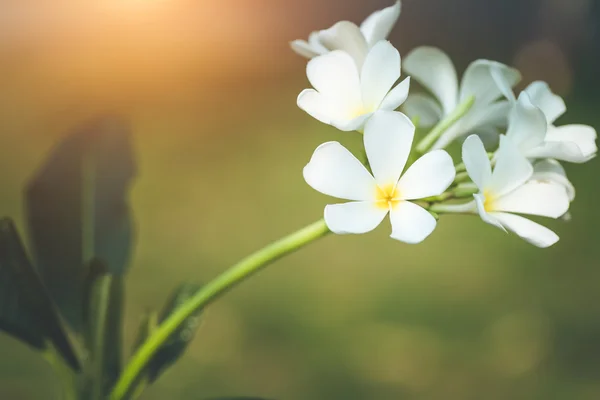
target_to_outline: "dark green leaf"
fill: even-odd
[[[101,260],[93,260],[90,264],[88,278],[85,285],[87,298],[84,304],[86,311],[84,315],[85,324],[84,339],[89,353],[90,379],[87,384],[86,390],[90,399],[100,399],[104,397],[118,378],[121,370],[122,336],[123,302],[124,293],[123,276],[110,274],[106,265]]]
[[[199,325],[201,310],[198,310],[194,315],[190,316],[180,328],[172,334],[162,347],[158,351],[148,365],[147,376],[150,382],[155,381],[162,372],[176,361],[182,355],[192,339]],[[175,290],[163,309],[159,316],[159,323],[163,321],[173,313],[187,300],[200,289],[200,285],[185,283]]]
[[[60,318],[50,297],[39,276],[30,262],[14,225],[10,219],[1,219],[0,224],[0,328],[33,346],[39,349],[45,348],[46,340],[50,340],[55,348],[74,370],[78,370],[80,365],[66,333],[61,324]]]
[[[95,257],[105,261],[111,273],[120,274],[125,272],[131,248],[132,234],[132,224],[127,198],[128,189],[135,172],[131,144],[131,133],[127,124],[118,118],[102,118],[83,127],[67,137],[55,148],[27,188],[26,195],[27,216],[36,264],[44,282],[68,322],[79,333],[82,327],[82,309],[83,289],[86,273],[84,266]]]

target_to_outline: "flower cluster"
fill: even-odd
[[[347,21],[339,22],[328,29],[311,33],[307,41],[297,40],[291,43],[293,50],[309,59],[306,71],[312,87],[301,92],[297,101],[299,107],[316,119],[343,131],[362,132],[366,159],[362,162],[338,142],[328,142],[319,146],[304,169],[304,178],[311,187],[324,194],[350,202],[325,206],[325,221],[330,230],[339,234],[357,234],[372,231],[389,215],[392,227],[392,238],[408,243],[420,243],[434,231],[440,214],[453,213],[479,215],[483,221],[505,231],[510,231],[539,247],[549,247],[560,239],[553,231],[518,214],[558,218],[566,216],[576,192],[559,161],[584,164],[596,155],[596,130],[586,125],[555,126],[555,122],[567,110],[564,101],[543,82],[533,82],[516,97],[513,90],[522,77],[516,69],[495,61],[477,60],[470,64],[459,82],[455,68],[448,55],[434,47],[420,47],[410,52],[402,62],[399,52],[386,40],[400,16],[401,4],[398,0],[394,5],[374,13],[359,26]],[[462,141],[462,161],[455,163],[444,148],[456,141]],[[415,144],[416,126],[430,130]],[[423,88],[421,92],[409,92],[411,78]],[[408,77],[400,80],[402,70]]]

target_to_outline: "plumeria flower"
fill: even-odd
[[[519,146],[525,155],[529,158],[551,158],[574,163],[584,163],[595,157],[597,150],[596,140],[597,134],[594,128],[590,126],[577,124],[568,125],[557,127],[553,123],[566,112],[566,106],[563,99],[551,91],[547,83],[540,81],[533,82],[520,94],[518,101],[510,88],[502,77],[497,76],[496,81],[503,93],[514,105],[515,109],[512,114],[518,114],[515,108],[535,106],[540,109],[544,115],[547,126],[546,132],[542,135],[539,130],[532,131],[529,135],[525,132],[517,138]]]
[[[552,183],[562,185],[565,189],[571,203],[575,198],[575,188],[568,178],[563,166],[557,161],[552,159],[544,159],[536,162],[533,166],[534,168],[531,180],[542,182]]]
[[[396,112],[377,112],[366,125],[364,135],[364,145],[372,174],[345,148],[337,142],[330,142],[323,144],[316,149],[310,161],[304,169],[304,178],[311,187],[324,194],[352,201],[347,203],[326,206],[324,214],[325,220],[330,230],[339,234],[359,234],[368,232],[376,228],[389,213],[392,226],[392,238],[408,243],[419,243],[431,234],[436,225],[436,219],[425,209],[410,201],[442,194],[454,180],[455,171],[451,157],[443,149],[427,153],[410,166],[406,172],[402,174],[407,162],[413,140],[415,128],[411,121],[403,114]]]
[[[338,22],[330,28],[326,30],[312,32],[309,37],[308,41],[298,40],[291,42],[292,49],[297,53],[308,58],[312,58],[336,50],[343,50],[350,54],[355,60],[358,66],[362,66],[369,49],[373,47],[376,43],[387,38],[399,18],[401,10],[401,4],[398,0],[394,5],[373,13],[361,24],[360,28],[355,24],[351,22],[345,21]]]
[[[363,67],[360,71],[350,55],[344,51],[336,50],[310,60],[307,66],[307,75],[310,82],[315,89],[305,89],[298,97],[297,102],[299,107],[318,120],[344,131],[362,130],[367,120],[377,110],[394,111],[407,99],[410,82],[410,78],[405,79],[393,88],[400,76],[401,66],[400,53],[387,41],[380,41],[369,51]]]
[[[433,146],[434,149],[443,148],[459,137],[472,133],[478,134],[493,141],[497,141],[499,130],[505,127],[510,109],[510,103],[504,99],[498,99],[503,96],[490,72],[494,68],[511,88],[520,81],[520,74],[517,70],[497,62],[486,60],[477,60],[470,64],[465,72],[459,85],[455,68],[448,55],[439,49],[432,47],[419,47],[407,55],[403,64],[404,72],[424,86],[433,96],[425,94],[411,94],[404,106],[404,111],[411,117],[419,117],[420,126],[429,127],[451,114],[461,104],[467,101],[473,95],[475,99],[473,105],[469,111],[443,134]]]
[[[558,241],[559,237],[553,232],[545,227],[513,213],[559,218],[566,213],[569,207],[569,196],[564,186],[556,183],[531,179],[534,171],[532,166],[511,141],[504,136],[500,136],[500,147],[493,173],[491,164],[481,139],[475,135],[470,135],[463,144],[462,155],[465,166],[470,177],[479,189],[479,193],[475,194],[475,207],[482,219],[487,223],[495,226],[503,230],[509,230],[536,246],[544,248],[552,245]]]

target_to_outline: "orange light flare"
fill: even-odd
[[[257,74],[264,65],[265,41],[270,35],[266,27],[269,23],[260,14],[253,0],[239,0],[231,2],[196,0],[108,0],[92,3],[70,0],[48,2],[43,0],[9,0],[0,4],[0,78],[9,86],[21,96],[33,95],[37,102],[45,98],[49,103],[56,103],[58,99],[75,99],[105,103],[132,102],[193,92],[193,88],[217,82],[230,82]]]

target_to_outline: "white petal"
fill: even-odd
[[[315,57],[320,54],[307,42],[303,40],[295,40],[290,43],[292,50],[298,54],[307,58],[311,58]]]
[[[388,209],[380,207],[373,202],[367,201],[363,202],[351,202],[343,204],[329,205],[326,206],[324,214],[325,221],[329,229],[336,234],[359,234],[371,231],[378,226],[388,213]]]
[[[557,242],[559,238],[554,232],[543,226],[520,216],[504,213],[493,213],[494,217],[504,225],[509,230],[513,232],[525,240],[534,245],[541,248],[546,248],[551,246]]]
[[[569,201],[573,201],[575,197],[575,189],[573,185],[569,180],[564,169],[557,160],[548,159],[537,162],[534,166],[534,172],[531,178],[533,181],[555,183],[563,186],[566,190],[569,197]]]
[[[326,124],[330,124],[333,118],[340,118],[339,112],[332,107],[334,102],[326,100],[328,98],[312,89],[306,89],[300,93],[297,99],[297,105],[303,110],[316,119]]]
[[[361,31],[354,23],[347,21],[340,21],[330,28],[319,32],[319,40],[324,46],[330,50],[342,50],[350,55],[355,61],[357,66],[361,66],[364,60],[368,50],[367,43]]]
[[[413,244],[420,243],[432,233],[436,226],[436,220],[428,211],[413,203],[406,201],[402,201],[390,210],[390,218],[392,226],[392,232],[391,237],[406,243]]]
[[[330,51],[330,50],[325,47],[321,42],[319,36],[319,31],[313,31],[309,36],[308,44],[319,54],[324,54]]]
[[[443,114],[440,105],[428,95],[418,93],[414,94],[410,94],[404,103],[403,108],[403,112],[412,118],[418,118],[418,126],[426,128],[431,127],[441,120]]]
[[[399,0],[397,0],[394,5],[375,12],[372,14],[361,24],[360,29],[364,36],[369,46],[371,47],[379,41],[387,38],[399,18],[401,10],[401,4]]]
[[[397,112],[377,112],[373,116],[366,124],[364,134],[364,145],[368,160],[375,179],[380,186],[396,185],[405,166],[410,152],[415,130],[414,126],[410,120],[404,114]]]
[[[513,90],[514,82],[510,80],[511,76],[504,73],[504,68],[502,68],[497,65],[493,65],[490,69],[491,74],[493,79],[502,95],[511,103],[514,103],[516,100]]]
[[[584,155],[579,147],[575,142],[563,141],[548,141],[526,152],[527,157],[534,159],[543,158],[553,158],[558,160],[576,163],[583,163],[589,161],[593,156],[593,155],[585,157]]]
[[[337,142],[328,142],[319,146],[315,151],[310,161],[305,167],[303,171],[304,178],[308,184],[316,190],[327,195],[339,198],[351,200],[374,200],[377,191],[376,184],[372,176],[360,162],[345,148]]]
[[[362,100],[365,108],[372,111],[378,108],[383,100],[400,76],[400,53],[387,41],[380,41],[370,50],[364,62],[361,73]]]
[[[485,202],[486,200],[483,194],[474,194],[475,201],[477,209],[479,215],[483,221],[500,229],[506,232],[506,230],[502,224],[492,215],[485,210]]]
[[[492,126],[488,126],[484,127],[480,127],[475,130],[476,134],[482,141],[486,150],[491,152],[499,147],[499,141],[500,133],[499,129]]]
[[[596,142],[597,138],[596,130],[593,127],[585,125],[574,124],[559,127],[549,126],[546,138],[546,142],[570,142],[575,143],[581,153],[577,158],[564,161],[579,162],[584,162],[594,157],[598,150]]]
[[[333,126],[343,131],[356,131],[363,132],[365,124],[368,120],[374,113],[367,113],[357,116],[353,117],[349,119],[333,119],[331,123]]]
[[[509,101],[503,100],[482,106],[478,104],[473,107],[465,116],[463,120],[460,121],[467,130],[474,130],[483,127],[490,127],[503,128],[503,132],[508,124],[508,120],[510,112],[513,106]]]
[[[435,150],[424,155],[412,164],[400,179],[397,186],[401,198],[405,200],[411,200],[440,195],[447,189],[454,180],[455,176],[455,170],[452,158],[445,150]]]
[[[499,197],[512,191],[527,181],[533,175],[533,168],[529,161],[524,157],[513,142],[505,136],[500,136],[500,148],[496,154],[496,163],[489,186],[486,188],[495,196]]]
[[[314,58],[307,63],[307,76],[311,84],[317,91],[347,108],[349,112],[362,108],[362,103],[359,72],[352,58],[346,53],[342,51],[334,51]]]
[[[559,96],[553,93],[546,82],[539,81],[535,81],[528,86],[525,91],[529,96],[532,103],[543,111],[549,124],[553,123],[555,121],[566,112],[566,106],[564,100]]]
[[[493,211],[508,212],[525,214],[543,216],[553,218],[557,218],[565,214],[569,208],[569,199],[568,194],[564,186],[554,183],[544,183],[536,181],[530,181],[511,192],[493,201]]]
[[[462,149],[462,158],[470,178],[477,186],[481,190],[485,189],[491,182],[492,173],[490,161],[481,139],[476,135],[471,135],[464,141]]]
[[[432,47],[419,47],[408,54],[403,63],[403,68],[406,73],[415,79],[432,93],[439,101],[445,114],[451,113],[457,105],[458,80],[454,66],[448,55],[436,48]]]
[[[526,153],[531,149],[536,147],[543,143],[545,138],[548,126],[544,114],[539,108],[532,104],[527,93],[521,92],[517,102],[511,114],[507,131],[506,136],[515,143],[522,152]]]
[[[407,77],[390,91],[385,97],[379,107],[380,110],[389,111],[393,111],[397,109],[400,105],[404,103],[407,98],[409,93],[410,81],[410,77]]]
[[[462,102],[471,96],[475,96],[477,104],[488,104],[499,98],[503,93],[497,83],[497,79],[492,76],[492,69],[496,76],[501,76],[509,87],[513,87],[520,80],[521,76],[517,70],[497,62],[486,60],[477,60],[470,64],[465,72],[461,83],[459,101]]]

